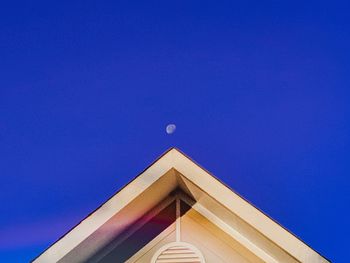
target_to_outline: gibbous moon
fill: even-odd
[[[166,132],[167,134],[171,134],[175,132],[176,129],[176,125],[174,124],[168,124],[166,127]]]

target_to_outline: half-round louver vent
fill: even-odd
[[[174,242],[166,245],[159,249],[155,254],[152,260],[152,263],[203,263],[205,262],[203,257],[199,250],[193,246],[187,243],[183,242]]]

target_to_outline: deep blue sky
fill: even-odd
[[[182,1],[152,2],[112,1],[30,1],[2,3],[0,11],[0,262],[25,262],[34,257],[109,197],[172,145],[178,147],[246,198],[334,262],[348,262],[350,185],[350,27],[349,4],[331,1]],[[176,123],[178,129],[171,137],[164,132],[167,123]]]

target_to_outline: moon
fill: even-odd
[[[169,134],[173,134],[174,133],[176,129],[176,125],[174,124],[168,124],[166,127],[166,133]]]

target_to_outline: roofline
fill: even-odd
[[[230,191],[236,195],[241,199],[254,208],[269,219],[288,233],[290,234],[317,254],[326,260],[330,262],[331,261],[309,245],[305,242],[303,240],[270,216],[258,208],[253,204],[234,190],[230,186],[223,182],[210,172],[204,168],[190,157],[176,147],[170,147],[149,165],[139,173],[132,179],[118,190],[111,195],[108,199],[95,209],[86,216],[80,221],[72,227],[64,234],[55,241],[31,261],[32,263],[36,260],[58,242],[68,235],[72,231],[108,202],[120,192],[137,179],[141,175],[144,173],[167,154],[173,150],[174,150],[182,155],[199,168],[212,177],[219,183],[224,186]],[[259,232],[261,231],[249,223],[253,227]]]
[[[224,182],[222,181],[212,173],[198,163],[182,151],[175,147],[173,147],[169,150],[173,149],[177,150],[179,152],[196,165],[210,175],[216,180],[238,196],[239,197],[253,207],[263,214],[278,225],[296,238],[311,249],[316,252],[316,253],[330,262],[331,262],[330,259],[329,259],[316,250],[295,234],[290,230],[284,226],[265,212],[263,211],[255,205],[250,201],[244,197],[231,187]]]
[[[72,231],[74,229],[98,210],[116,195],[120,192],[130,184],[137,178],[164,156],[169,152],[174,149],[182,153],[182,152],[177,149],[174,147],[170,147],[145,168],[135,176],[128,182],[125,184],[115,192],[105,201],[86,216],[81,220],[62,235],[52,243],[39,254],[29,262],[33,262],[37,259],[48,250]]]

